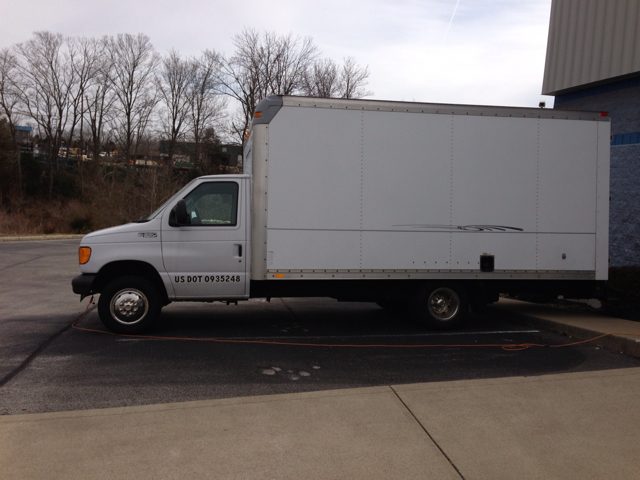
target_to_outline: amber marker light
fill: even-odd
[[[260,111],[254,113],[254,118],[261,118],[262,116],[262,112],[258,112]]]
[[[79,263],[82,265],[86,264],[89,260],[91,255],[91,248],[87,247],[80,247],[79,250]]]
[[[274,278],[284,278],[284,274],[274,274]]]

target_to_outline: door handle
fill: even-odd
[[[237,244],[238,250],[238,257],[242,257],[242,244]]]

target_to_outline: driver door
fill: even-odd
[[[190,221],[189,225],[173,226],[169,224],[171,209],[165,209],[162,221],[162,247],[164,266],[170,277],[175,293],[175,299],[223,299],[246,298],[248,294],[248,281],[246,256],[247,250],[247,219],[244,211],[248,189],[248,179],[242,178],[206,180],[198,184],[184,196]]]

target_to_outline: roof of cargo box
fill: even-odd
[[[253,120],[253,125],[270,123],[282,106],[291,107],[361,110],[368,111],[438,114],[533,118],[565,119],[578,120],[605,121],[609,123],[610,119],[605,112],[591,112],[538,108],[514,107],[472,105],[444,104],[358,99],[324,98],[296,96],[272,95],[260,101],[257,105]]]

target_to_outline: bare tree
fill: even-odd
[[[168,163],[170,167],[173,163],[173,159],[176,144],[180,135],[184,133],[190,113],[191,108],[190,96],[197,66],[196,62],[188,59],[182,59],[177,51],[173,50],[161,61],[161,67],[156,78],[156,82],[161,110],[160,114],[163,136],[168,139]]]
[[[215,131],[219,130],[225,117],[225,112],[227,105],[227,101],[219,95],[220,86],[218,82],[220,61],[220,55],[212,50],[206,50],[196,62],[196,66],[189,94],[190,104],[190,124],[191,134],[195,145],[194,160],[197,167],[202,169],[203,158],[202,145],[205,131]]]
[[[54,172],[57,168],[58,155],[63,139],[63,133],[68,123],[72,93],[75,81],[75,75],[66,46],[65,38],[61,35],[43,31],[34,33],[34,38],[15,47],[19,57],[18,67],[19,77],[16,84],[24,112],[30,116],[37,124],[41,137],[44,137],[49,175],[49,198],[52,198]]]
[[[308,96],[319,97],[332,97],[341,96],[341,83],[339,67],[333,59],[325,59],[315,62],[311,68],[306,72],[304,82],[303,93]]]
[[[234,116],[231,122],[231,129],[239,139],[241,143],[251,121],[255,108],[265,89],[265,81],[262,74],[259,56],[259,35],[254,31],[246,30],[234,38],[234,43],[238,52],[229,59],[222,59],[220,71],[220,83],[224,93],[240,103],[240,114]]]
[[[114,106],[117,110],[113,125],[115,138],[122,153],[127,161],[136,156],[139,144],[146,131],[152,113],[157,101],[153,80],[159,61],[159,55],[155,52],[148,36],[140,33],[136,36],[129,34],[120,34],[109,39],[108,48],[111,70],[110,80],[116,99]]]
[[[274,94],[290,95],[300,91],[303,87],[305,74],[313,64],[318,55],[317,48],[310,37],[301,38],[295,37],[291,33],[285,36],[278,37],[273,33],[263,33],[264,52],[261,57],[266,80],[266,87],[265,94]]]
[[[99,159],[99,155],[103,148],[106,141],[105,126],[111,120],[110,117],[115,98],[112,88],[112,84],[110,76],[110,61],[106,49],[108,45],[108,40],[106,37],[97,41],[96,47],[98,50],[97,55],[98,61],[96,65],[96,73],[84,92],[84,109],[87,122],[89,126],[91,151],[94,164],[96,166]]]
[[[360,67],[353,57],[349,57],[344,60],[343,66],[339,66],[336,62],[330,59],[324,59],[316,62],[306,73],[303,91],[305,95],[317,97],[330,97],[356,99],[374,94],[365,89],[369,75],[368,67]]]
[[[223,92],[239,102],[241,112],[232,121],[232,129],[238,137],[241,143],[250,124],[258,101],[271,94],[293,94],[301,90],[304,84],[304,77],[307,70],[313,63],[317,56],[317,49],[310,38],[301,39],[290,34],[281,36],[268,32],[260,34],[254,30],[245,30],[234,38],[235,52],[233,56],[221,61],[220,80]]]
[[[372,94],[366,90],[369,68],[360,66],[350,56],[341,63],[318,57],[318,51],[311,38],[257,31],[248,29],[233,37],[234,51],[229,58],[209,49],[196,59],[185,59],[173,50],[163,59],[157,54],[147,36],[126,34],[101,38],[68,38],[48,32],[36,32],[31,40],[0,52],[0,114],[7,118],[9,127],[14,128],[19,115],[33,119],[39,136],[44,142],[48,165],[50,198],[62,144],[71,147],[79,138],[82,148],[88,135],[95,167],[101,152],[108,147],[117,149],[121,158],[131,161],[145,151],[155,154],[159,140],[151,132],[159,132],[168,141],[170,164],[175,154],[178,141],[190,139],[195,144],[194,161],[199,169],[204,167],[205,141],[208,158],[214,158],[222,138],[243,142],[258,102],[270,94],[290,95],[301,94],[324,97],[359,98]],[[238,108],[227,117],[227,103],[237,104]],[[16,153],[16,165],[21,166]]]
[[[85,110],[84,100],[86,91],[91,84],[97,80],[101,65],[101,60],[104,54],[99,41],[83,37],[68,39],[70,64],[73,71],[73,83],[70,93],[70,121],[68,133],[68,147],[72,145],[76,128],[80,125],[80,129],[81,145],[83,142],[83,125]]]
[[[22,197],[23,189],[19,146],[17,142],[16,125],[19,120],[19,95],[15,83],[18,73],[17,69],[18,61],[12,49],[7,48],[0,50],[0,116],[6,117],[8,127],[13,145],[13,165],[16,167],[20,197]]]
[[[358,65],[353,57],[347,57],[344,61],[341,71],[340,77],[341,89],[341,98],[353,99],[357,99],[372,95],[374,93],[365,89],[365,88],[368,83],[367,81],[369,74],[368,66],[363,68]]]

